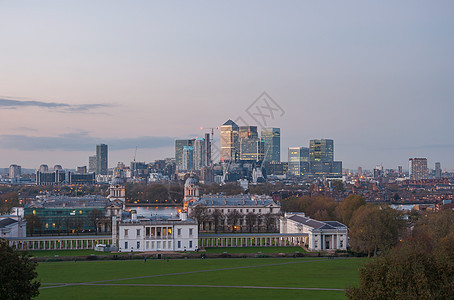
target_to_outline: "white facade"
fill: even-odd
[[[26,221],[20,217],[16,216],[1,216],[0,219],[0,238],[11,238],[26,237]]]
[[[305,216],[304,213],[285,213],[285,216],[280,218],[280,233],[306,233],[308,236],[305,242],[305,246],[311,251],[324,251],[345,250],[347,249],[348,235],[348,228],[343,224],[336,221],[320,221],[314,220]]]
[[[120,222],[119,227],[119,252],[136,252],[159,251],[196,251],[198,248],[198,229],[197,223],[191,219],[164,219],[160,220],[154,219],[139,219],[135,220],[133,219]]]

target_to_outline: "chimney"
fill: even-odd
[[[186,221],[187,219],[187,213],[186,212],[182,212],[180,215],[181,221]]]
[[[137,219],[137,211],[135,210],[131,210],[131,219],[132,221],[136,221]]]

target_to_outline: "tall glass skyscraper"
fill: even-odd
[[[264,156],[265,154],[264,160],[267,162],[279,162],[281,161],[280,156],[280,128],[263,128],[261,132],[261,139],[263,140],[264,146]]]
[[[317,176],[323,176],[338,177],[342,176],[342,161],[334,161],[334,141],[331,139],[314,139],[310,141],[310,166],[311,174]]]
[[[330,162],[334,160],[334,143],[332,139],[312,139],[314,140],[310,140],[310,161],[313,162]]]
[[[102,175],[107,175],[108,167],[108,146],[105,144],[100,144],[96,146],[96,173]]]
[[[237,124],[231,120],[226,121],[221,127],[221,132],[220,136],[221,142],[221,161],[236,161],[239,156],[239,128]]]
[[[175,161],[177,170],[184,170],[183,165],[183,148],[186,146],[191,146],[193,145],[193,141],[190,139],[183,139],[179,140],[175,140]]]
[[[294,176],[303,176],[309,174],[309,148],[305,147],[288,147],[288,174]]]
[[[194,168],[194,148],[191,146],[185,146],[183,147],[182,158],[182,166],[183,170],[187,170],[187,171],[195,169]]]

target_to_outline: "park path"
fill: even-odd
[[[70,286],[84,285],[129,286],[157,286],[192,287],[207,287],[240,288],[285,289],[317,290],[338,291],[342,291],[345,289],[317,288],[284,287],[238,286],[207,285],[179,285],[157,284],[132,284],[110,283],[108,282],[114,282],[126,280],[130,280],[150,278],[180,275],[202,273],[207,272],[211,272],[242,269],[274,266],[305,263],[321,261],[325,261],[328,259],[314,259],[312,260],[306,260],[289,262],[246,266],[223,268],[212,269],[191,271],[149,275],[147,276],[130,277],[117,279],[113,279],[76,283],[42,283],[49,286],[43,286],[39,289],[47,289]]]

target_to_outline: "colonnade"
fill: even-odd
[[[8,239],[9,245],[19,250],[69,250],[92,249],[98,244],[103,244],[108,245],[112,244],[112,236],[91,236],[69,237],[60,236],[56,237],[31,237]]]
[[[278,234],[274,235],[264,234],[254,234],[250,235],[232,234],[231,235],[225,234],[211,234],[207,235],[199,235],[199,247],[257,247],[280,246],[302,246],[307,244],[307,234]]]

